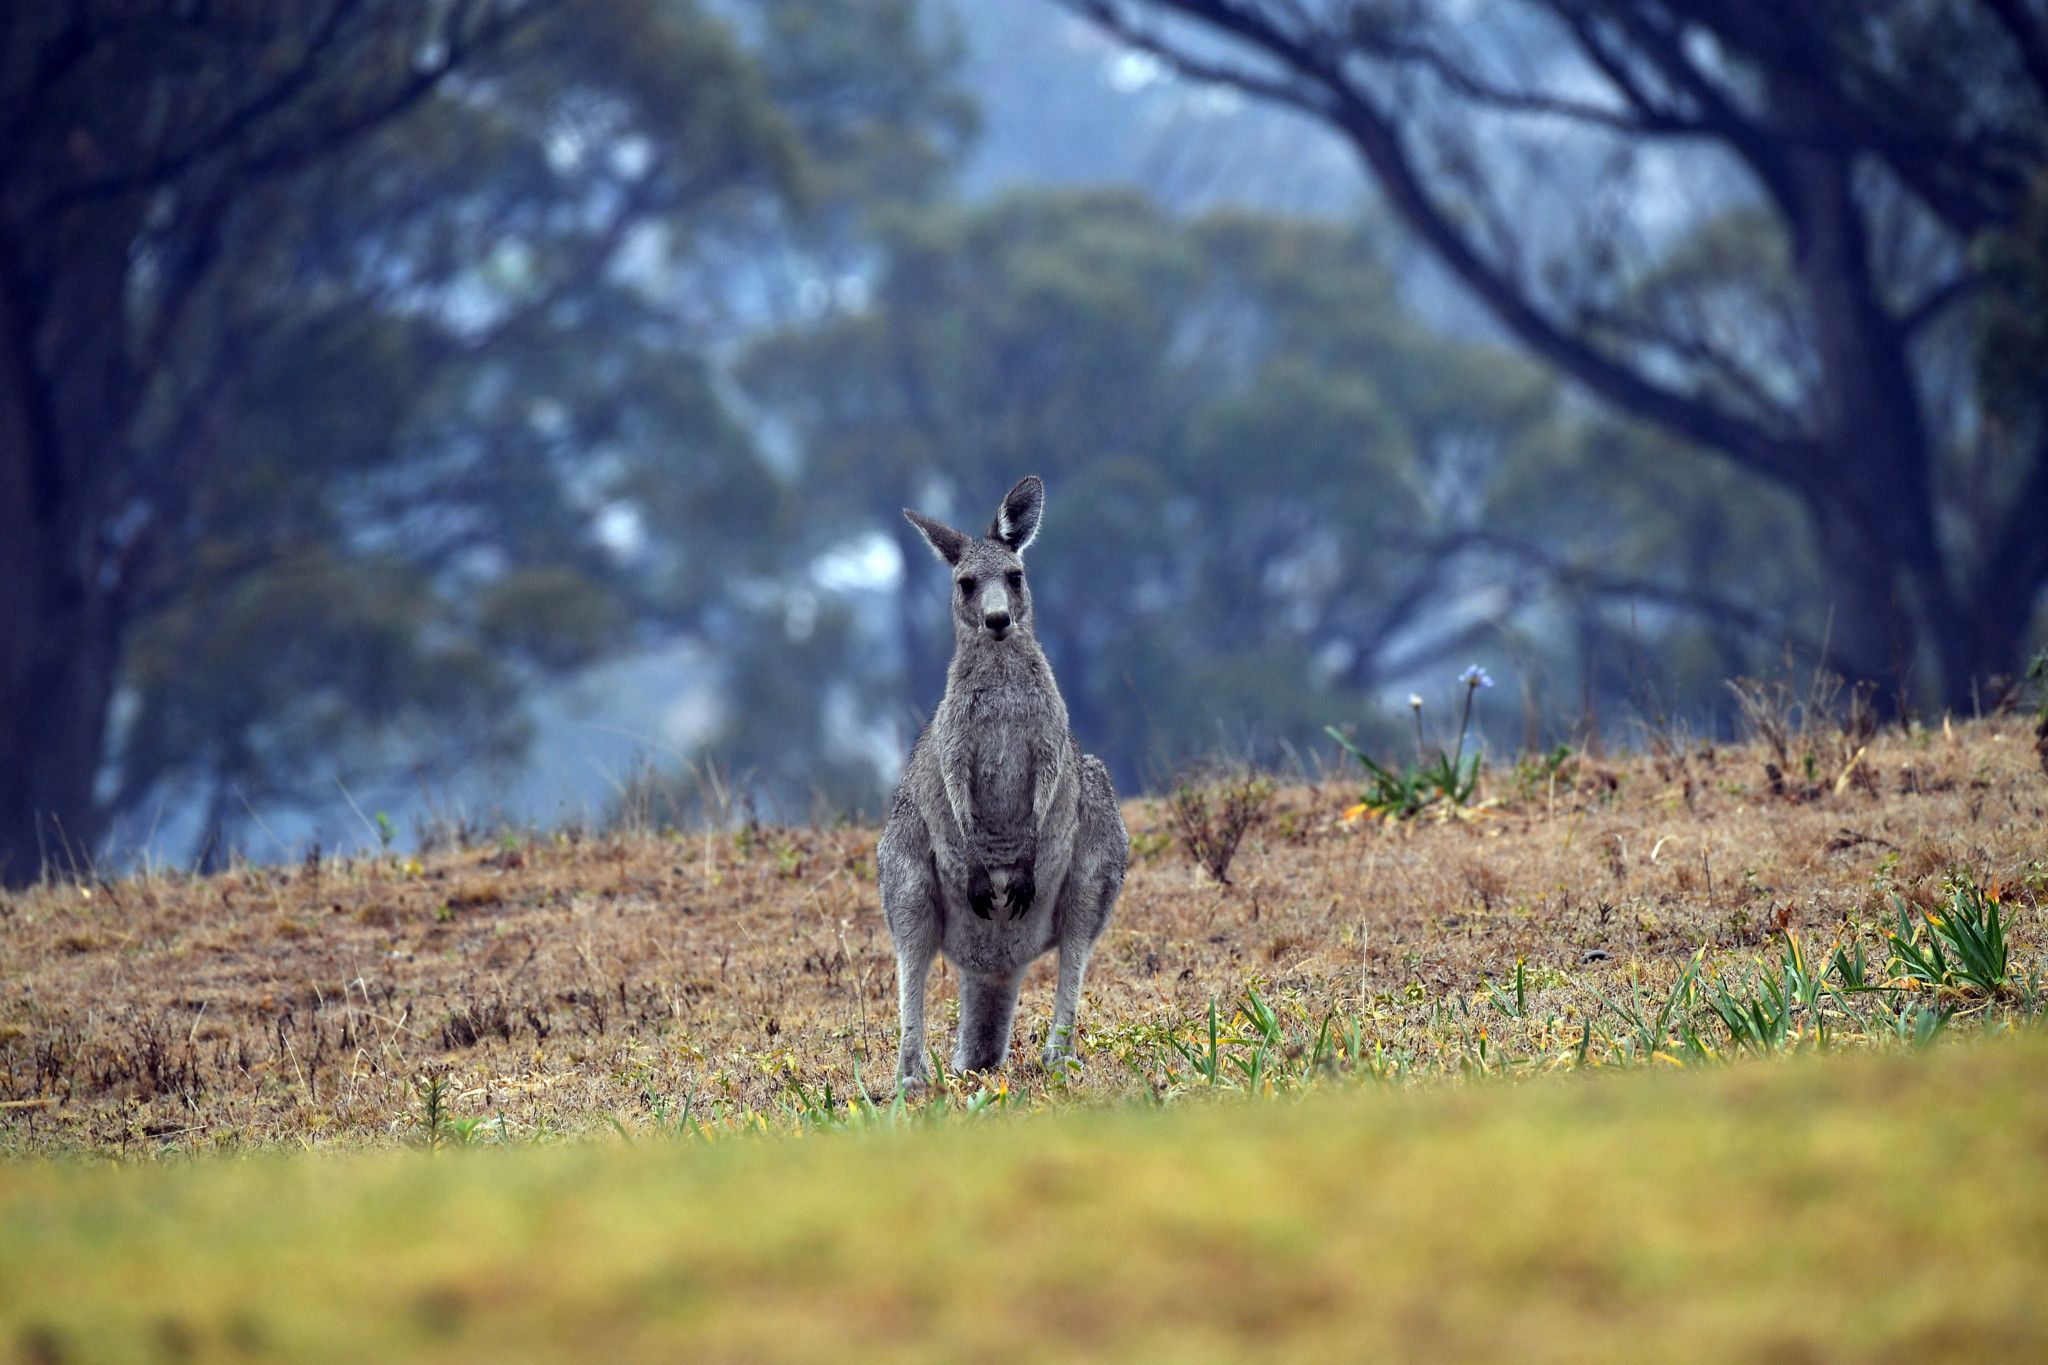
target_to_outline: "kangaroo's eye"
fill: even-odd
[[[960,591],[963,598],[970,597],[973,593],[977,585],[975,579],[971,577],[962,577],[958,582]]]
[[[1019,570],[1011,570],[1005,573],[1009,588],[1013,591],[1021,590],[1023,582],[1023,573]]]

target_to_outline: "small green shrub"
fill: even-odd
[[[1439,802],[1453,809],[1471,805],[1476,792],[1482,757],[1476,753],[1467,758],[1464,750],[1477,691],[1495,685],[1485,669],[1474,663],[1456,679],[1464,689],[1461,716],[1454,745],[1447,751],[1439,746],[1434,757],[1425,757],[1427,747],[1422,723],[1423,698],[1411,693],[1409,703],[1416,727],[1417,763],[1397,769],[1374,760],[1333,725],[1324,729],[1364,769],[1366,785],[1359,802],[1346,812],[1347,819],[1367,814],[1390,820],[1411,818]]]
[[[1895,893],[1891,896],[1899,919],[1888,937],[1894,957],[1894,975],[1915,988],[1953,996],[1995,998],[2011,991],[2010,953],[1998,900],[1965,874],[1953,874],[1948,881],[1949,901],[1939,912],[1926,912],[1923,924],[1915,925],[1908,905]]]

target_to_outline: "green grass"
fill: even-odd
[[[1294,1097],[1017,1115],[854,1134],[190,1160],[121,1166],[71,1162],[0,1164],[0,1349],[33,1359],[512,1357],[782,1359],[1015,1357],[1673,1359],[2042,1358],[2048,1341],[2048,1041],[2031,1032],[1926,1049],[1780,1058],[1681,1071],[1659,1067],[1533,1084],[1335,1085]]]

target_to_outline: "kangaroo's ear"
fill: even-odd
[[[1043,482],[1037,475],[1022,478],[1004,498],[990,530],[990,538],[1002,542],[1020,555],[1036,536],[1041,520],[1045,495]]]
[[[937,555],[950,566],[957,565],[965,552],[969,536],[938,521],[906,508],[903,514],[920,532]]]

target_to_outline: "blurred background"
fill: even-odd
[[[1731,677],[1828,667],[1885,718],[1995,708],[2043,641],[2048,547],[2048,7],[2036,0],[1814,0],[1814,4],[1461,0],[55,0],[0,8],[0,883],[75,864],[201,866],[564,821],[824,818],[875,811],[944,680],[947,581],[898,514],[906,504],[980,531],[1015,477],[1047,478],[1046,526],[1031,554],[1040,629],[1082,740],[1132,793],[1207,755],[1313,763],[1334,723],[1369,747],[1412,748],[1410,691],[1445,725],[1475,660],[1500,681],[1477,718],[1493,749],[1727,729]]]

